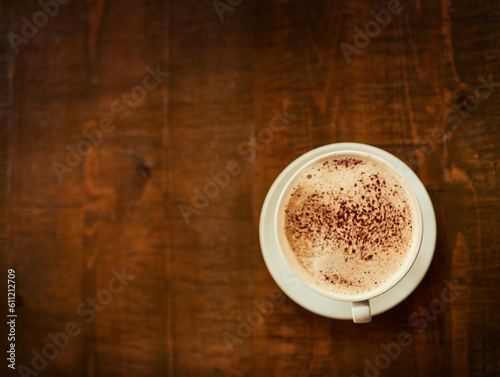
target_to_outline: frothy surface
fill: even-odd
[[[413,253],[415,241],[418,236],[418,219],[417,208],[411,192],[405,181],[384,164],[368,156],[350,153],[322,159],[309,166],[294,180],[283,198],[279,221],[286,244],[285,256],[299,276],[323,290],[345,296],[358,296],[390,283],[399,275]]]

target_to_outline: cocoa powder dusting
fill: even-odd
[[[408,236],[412,221],[411,212],[405,200],[401,200],[401,185],[386,185],[386,179],[376,174],[357,174],[350,187],[343,184],[329,189],[313,189],[297,185],[294,191],[295,196],[291,196],[286,207],[285,224],[285,233],[290,245],[298,260],[306,270],[310,269],[315,257],[341,252],[343,263],[355,262],[366,265],[398,253],[409,242]],[[339,269],[323,268],[319,277],[326,283],[333,285],[354,286],[358,291],[367,288],[367,284],[373,285],[373,281],[366,282],[365,276],[357,277],[351,272],[339,273]],[[359,165],[365,164],[365,161],[353,158],[340,158],[326,161],[322,164],[322,170],[331,171],[341,169],[352,169]],[[309,182],[311,177],[307,176]]]

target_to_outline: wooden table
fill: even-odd
[[[15,370],[10,370],[4,357],[1,375],[78,376],[347,376],[492,376],[500,374],[499,256],[500,16],[498,1],[350,1],[334,2],[225,0],[217,1],[156,1],[46,0],[1,3],[1,27],[0,230],[3,314],[7,313],[8,269],[15,270]],[[283,296],[268,272],[260,250],[258,232],[259,214],[267,191],[282,169],[298,156],[318,146],[344,141],[367,143],[390,151],[411,166],[428,189],[436,210],[438,225],[437,249],[430,270],[414,293],[398,306],[363,325],[316,316]],[[441,310],[438,302],[447,281],[466,288]],[[272,315],[257,315],[255,303],[274,300]],[[392,344],[407,331],[413,343],[385,350],[381,344]],[[4,356],[9,347],[6,322],[1,333]],[[439,315],[424,314],[430,304]],[[254,321],[246,330],[239,324]]]

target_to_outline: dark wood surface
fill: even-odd
[[[500,374],[499,258],[500,36],[500,8],[497,1],[401,1],[400,9],[364,48],[361,39],[355,47],[356,28],[374,27],[371,11],[378,12],[395,4],[387,1],[232,1],[220,17],[211,1],[69,1],[44,19],[38,2],[26,0],[0,3],[0,119],[0,205],[2,312],[7,314],[7,269],[16,270],[16,367],[23,365],[42,376],[329,376],[377,375],[366,363],[379,363],[381,376],[493,376]],[[434,203],[438,224],[437,248],[430,270],[414,293],[398,306],[363,325],[325,318],[311,313],[282,296],[264,264],[258,238],[259,215],[266,193],[277,176],[294,158],[320,145],[351,140],[378,146],[406,161],[422,179]],[[447,280],[468,287],[440,313],[419,325],[410,324],[410,316],[439,298]],[[223,334],[238,336],[239,317],[246,321],[256,309],[254,302],[273,299],[277,302],[271,315],[229,347]],[[414,341],[385,366],[381,343],[392,343],[406,330]],[[230,168],[230,182],[207,202],[195,201],[197,190],[213,189],[213,175]],[[281,131],[269,132],[275,110],[295,115]],[[87,149],[85,133],[101,126],[108,132]],[[56,357],[33,366],[33,352],[45,352]],[[29,371],[12,371],[3,358],[0,375],[29,375]],[[480,78],[497,82],[490,88],[476,91]],[[2,352],[8,351],[7,323],[2,326]],[[34,19],[40,26],[33,37],[24,25]],[[358,49],[345,59],[342,42]],[[51,335],[58,337],[62,350],[51,348]],[[113,277],[124,271],[130,277],[121,283]],[[85,156],[72,155],[66,168],[69,151],[79,149]],[[150,78],[149,69],[165,72]],[[187,224],[180,210],[190,211]],[[64,345],[67,325],[72,335]],[[86,300],[97,296],[97,306]]]

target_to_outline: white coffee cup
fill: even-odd
[[[285,261],[289,263],[290,267],[307,287],[316,292],[324,296],[333,300],[344,301],[351,303],[353,321],[356,323],[366,323],[371,321],[370,300],[386,292],[401,281],[411,268],[419,253],[422,241],[423,227],[422,213],[418,199],[408,181],[404,178],[409,168],[400,161],[399,166],[394,166],[388,161],[369,153],[347,150],[340,150],[333,152],[324,154],[304,163],[287,182],[280,194],[275,215],[275,230],[279,248]],[[302,278],[294,269],[294,264],[290,262],[290,252],[283,251],[289,246],[285,244],[284,237],[277,234],[284,229],[278,224],[279,214],[284,208],[284,196],[289,187],[306,168],[318,161],[327,158],[346,154],[352,154],[352,156],[363,156],[376,161],[385,166],[386,169],[399,178],[399,180],[405,183],[409,193],[411,194],[416,207],[417,219],[414,223],[418,225],[418,231],[404,265],[397,272],[390,281],[379,287],[354,297],[342,295],[323,289],[310,281]],[[400,169],[402,165],[406,169]]]

